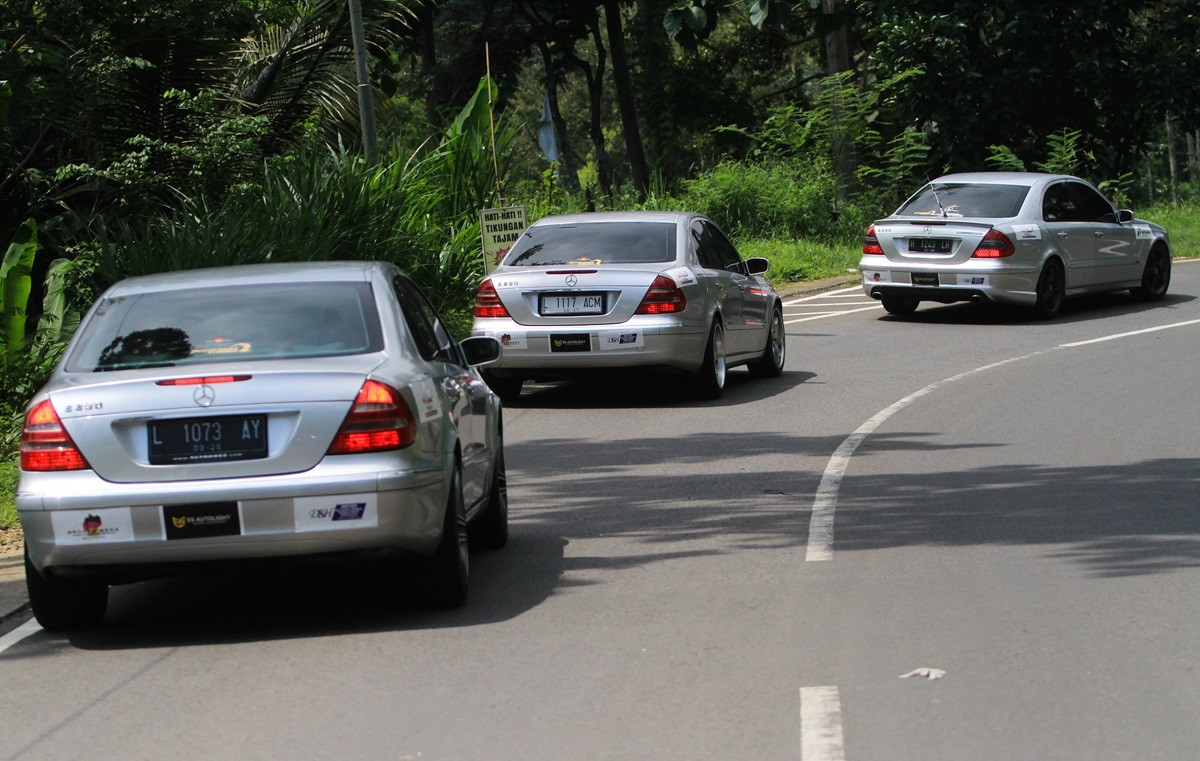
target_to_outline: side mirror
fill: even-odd
[[[752,257],[745,260],[746,268],[749,275],[756,275],[766,273],[769,268],[769,260],[763,257]]]
[[[497,339],[483,336],[475,336],[465,339],[459,344],[468,363],[473,366],[484,365],[495,361],[501,356],[501,344]]]
[[[1127,224],[1133,221],[1134,215],[1132,211],[1128,209],[1121,209],[1117,211],[1117,220],[1119,224]]]

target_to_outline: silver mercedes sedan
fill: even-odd
[[[16,501],[25,536],[27,585],[33,613],[46,629],[73,629],[102,623],[110,585],[248,560],[280,561],[318,556],[417,556],[421,588],[434,606],[458,606],[466,597],[469,578],[468,546],[499,547],[507,540],[507,502],[500,403],[475,368],[500,356],[495,339],[471,338],[456,344],[414,282],[389,263],[329,262],[216,268],[127,279],[106,291],[86,315],[54,373],[28,406],[20,449],[20,476]]]
[[[1168,233],[1159,225],[1136,218],[1130,210],[1116,209],[1095,186],[1077,177],[1036,173],[985,172],[945,175],[925,185],[890,216],[875,222],[867,229],[859,265],[864,293],[879,300],[892,315],[912,314],[922,300],[941,303],[990,301],[1031,307],[1040,318],[1052,318],[1060,312],[1064,298],[1089,293],[1129,289],[1139,300],[1162,300],[1169,286],[1172,258]]]
[[[710,219],[696,213],[643,211],[581,214],[545,217],[528,228],[477,290],[472,334],[497,338],[504,347],[503,356],[484,371],[488,383],[505,401],[519,397],[523,381],[588,375],[607,370],[670,371],[689,375],[693,390],[702,398],[718,398],[724,389],[727,369],[745,364],[756,377],[778,377],[785,363],[785,338],[781,299],[763,275],[770,266],[765,258],[742,259],[734,246]]]

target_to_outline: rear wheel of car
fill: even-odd
[[[426,600],[431,607],[442,608],[452,608],[460,606],[466,601],[469,585],[469,558],[468,537],[462,488],[461,465],[456,462],[453,471],[443,525],[442,538],[433,555],[424,561],[426,581],[424,591]]]
[[[502,438],[498,437],[496,454],[494,459],[493,472],[487,502],[481,514],[471,526],[469,535],[471,547],[482,549],[497,549],[505,546],[508,540],[508,502]]]
[[[782,375],[786,358],[786,340],[782,309],[777,306],[773,310],[765,347],[761,358],[748,366],[750,373],[756,377],[762,378],[777,377]]]
[[[1169,286],[1171,273],[1171,260],[1165,248],[1160,245],[1153,248],[1148,257],[1143,272],[1141,286],[1130,290],[1134,297],[1144,301],[1159,301],[1166,295]]]
[[[25,557],[25,573],[30,604],[35,617],[40,625],[48,631],[67,631],[97,627],[103,622],[108,598],[108,584],[97,580],[67,580],[44,576],[36,570],[30,560],[26,548]]]
[[[908,315],[914,313],[919,304],[919,300],[913,297],[893,296],[885,295],[881,297],[881,301],[884,308],[889,314],[896,315]]]
[[[500,398],[505,404],[515,402],[520,396],[524,380],[523,378],[501,375],[485,371],[483,375],[486,383]]]
[[[722,323],[718,320],[713,323],[708,340],[703,364],[694,379],[694,387],[697,397],[704,399],[715,399],[720,397],[725,387],[727,368],[725,353],[724,334]]]
[[[1056,260],[1051,260],[1044,265],[1036,287],[1036,301],[1034,307],[1035,314],[1040,318],[1045,319],[1054,318],[1060,313],[1065,296],[1065,277],[1062,265]]]

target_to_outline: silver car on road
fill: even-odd
[[[387,263],[332,262],[216,268],[127,279],[106,291],[86,316],[49,381],[31,400],[20,446],[21,470],[16,502],[25,535],[27,585],[34,615],[47,630],[98,625],[104,616],[110,584],[235,562],[347,555],[354,557],[417,556],[429,602],[443,607],[463,603],[469,579],[468,540],[496,548],[507,540],[507,502],[500,403],[474,366],[496,360],[501,349],[494,339],[474,338],[455,344],[420,289],[400,271]]]
[[[923,300],[941,303],[989,301],[1030,306],[1043,319],[1057,316],[1067,296],[1126,289],[1142,300],[1162,300],[1169,286],[1172,259],[1168,233],[1159,225],[1136,218],[1130,210],[1115,208],[1094,185],[1073,176],[1036,173],[985,172],[945,175],[925,185],[890,216],[875,222],[867,229],[859,265],[864,293],[881,301],[889,314],[911,314]]]
[[[786,362],[782,306],[777,292],[763,276],[769,265],[765,258],[742,259],[734,246],[710,219],[696,213],[640,211],[547,216],[529,227],[479,287],[475,301],[473,335],[495,337],[505,346],[502,357],[485,371],[487,381],[506,401],[517,397],[525,380],[586,375],[605,370],[665,370],[686,373],[699,397],[716,398],[723,392],[728,368],[745,364],[755,376],[778,377]]]

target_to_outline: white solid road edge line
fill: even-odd
[[[801,757],[802,761],[844,761],[845,757],[839,692],[837,686],[800,687],[800,709]]]
[[[805,302],[838,295],[843,294],[848,294],[853,291],[861,292],[861,286],[857,285],[840,289],[821,292],[813,295],[787,300],[782,302],[782,306],[788,306]]]
[[[1181,327],[1200,323],[1200,319],[1181,322],[1110,335],[1092,339],[1063,344],[1059,345],[1063,348],[1070,348],[1108,341],[1126,337],[1134,336],[1174,328]]]
[[[842,442],[830,459],[824,471],[815,497],[811,514],[806,557],[806,562],[827,561],[832,559],[833,526],[840,485],[851,457],[863,440],[894,414],[918,399],[945,385],[975,374],[1010,363],[1024,360],[1042,353],[1041,351],[988,364],[933,383],[911,394],[878,413],[863,424]]]
[[[2,653],[10,647],[16,644],[27,637],[42,630],[36,619],[31,619],[19,627],[0,637],[0,653]]]

